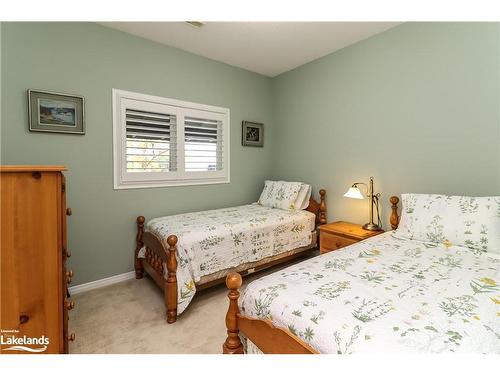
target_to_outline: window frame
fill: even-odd
[[[144,94],[112,88],[113,121],[113,173],[114,189],[127,189],[214,184],[230,183],[230,110],[226,108]],[[156,105],[167,106],[171,108],[176,117],[177,155],[177,170],[164,172],[127,172],[126,163],[126,125],[124,117],[124,109],[130,107],[125,105],[129,101],[138,101],[145,102],[148,107],[152,108]],[[184,155],[185,151],[184,146],[184,118],[188,116],[203,117],[208,115],[210,119],[222,120],[222,141],[223,145],[222,170],[206,171],[185,171]]]

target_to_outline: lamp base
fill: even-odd
[[[373,223],[368,223],[362,226],[362,228],[366,230],[373,231],[381,231],[382,229],[381,227]]]

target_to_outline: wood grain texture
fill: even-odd
[[[319,354],[317,351],[301,340],[298,337],[279,327],[274,326],[270,320],[260,320],[242,316],[237,314],[238,329],[246,334],[244,335],[249,339],[265,354]]]
[[[400,217],[398,214],[398,208],[399,198],[396,196],[391,196],[390,200],[391,204],[391,212],[390,221],[391,227],[394,231],[398,228]]]
[[[60,197],[58,204],[60,208],[59,216],[60,224],[57,228],[57,235],[61,240],[58,248],[60,248],[62,257],[57,257],[61,260],[59,266],[61,269],[60,280],[61,296],[65,301],[62,307],[62,318],[59,329],[62,331],[63,338],[60,342],[60,346],[59,353],[68,353],[69,349],[68,340],[64,339],[69,336],[68,327],[69,316],[68,312],[71,305],[71,301],[65,299],[68,293],[67,289],[68,281],[66,275],[68,271],[66,266],[67,254],[67,249],[66,206],[66,180],[64,175],[60,172],[60,186],[61,192],[58,196]]]
[[[167,239],[168,246],[167,259],[167,270],[168,274],[167,281],[167,285],[165,289],[165,300],[167,308],[167,323],[174,323],[177,318],[177,298],[178,294],[177,285],[177,259],[176,257],[177,247],[176,247],[178,239],[175,235],[170,235]]]
[[[351,245],[359,241],[359,240],[346,237],[339,235],[328,233],[323,232],[320,236],[320,255],[331,251],[340,249],[347,246]]]
[[[348,246],[355,243],[377,235],[383,233],[383,230],[377,231],[371,231],[363,229],[361,225],[342,221],[339,221],[319,226],[320,234],[320,253],[322,254]]]
[[[361,225],[343,221],[339,221],[331,223],[320,226],[320,232],[334,234],[339,235],[356,240],[360,241],[382,233],[383,233],[383,230],[379,231],[371,231],[363,229]]]
[[[226,285],[229,290],[228,296],[229,300],[229,307],[226,316],[227,337],[223,345],[223,354],[243,354],[243,346],[239,337],[238,320],[239,310],[238,303],[238,299],[240,295],[239,290],[242,284],[242,279],[240,274],[236,273],[232,273],[226,276]]]
[[[326,216],[327,209],[326,202],[326,190],[320,189],[319,193],[320,195],[320,202],[318,202],[312,197],[310,198],[308,208],[307,206],[306,210],[316,215],[316,225],[321,225],[327,223]]]
[[[322,254],[330,251],[339,249],[385,232],[383,230],[377,231],[371,231],[363,229],[361,225],[342,221],[339,221],[319,226],[320,234],[320,253]]]
[[[317,354],[317,351],[312,348],[294,335],[284,329],[274,326],[272,322],[268,320],[261,320],[243,316],[240,313],[238,305],[238,299],[240,295],[239,290],[242,284],[242,277],[237,273],[230,273],[226,279],[226,285],[229,290],[228,296],[229,300],[229,307],[226,316],[227,337],[223,345],[223,354],[243,354],[243,347],[238,333],[243,332],[245,336],[249,339],[263,352],[267,354]]]
[[[18,330],[17,336],[39,337],[44,336],[50,338],[46,353],[63,353],[68,351],[65,341],[67,333],[67,313],[66,306],[72,306],[71,301],[66,305],[65,249],[67,245],[66,232],[66,220],[64,178],[58,166],[53,172],[48,166],[46,171],[31,167],[19,168],[20,172],[13,172],[11,168],[2,167],[1,180],[1,287],[1,327],[5,330]]]

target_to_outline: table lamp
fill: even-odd
[[[381,225],[379,210],[379,201],[380,193],[374,194],[374,181],[373,177],[370,177],[369,185],[365,183],[360,182],[354,183],[344,195],[345,197],[357,199],[364,199],[363,195],[357,186],[361,185],[365,186],[367,190],[367,196],[369,199],[369,217],[370,221],[362,226],[364,229],[372,231],[378,231],[382,230]],[[376,207],[377,213],[378,222],[376,225],[373,218],[374,214],[374,206]]]

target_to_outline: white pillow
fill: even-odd
[[[300,210],[306,209],[309,205],[309,201],[311,196],[312,189],[311,185],[306,184],[302,183],[302,185],[298,194],[297,198],[295,202],[295,209]]]
[[[258,202],[259,204],[270,207],[291,210],[296,209],[296,204],[297,198],[303,184],[299,182],[273,181],[266,180],[265,185]]]
[[[422,194],[402,194],[402,213],[400,222],[394,234],[398,237],[443,244],[447,246],[455,245],[468,247],[476,254],[487,252],[500,254],[500,196],[486,197],[475,197]]]

